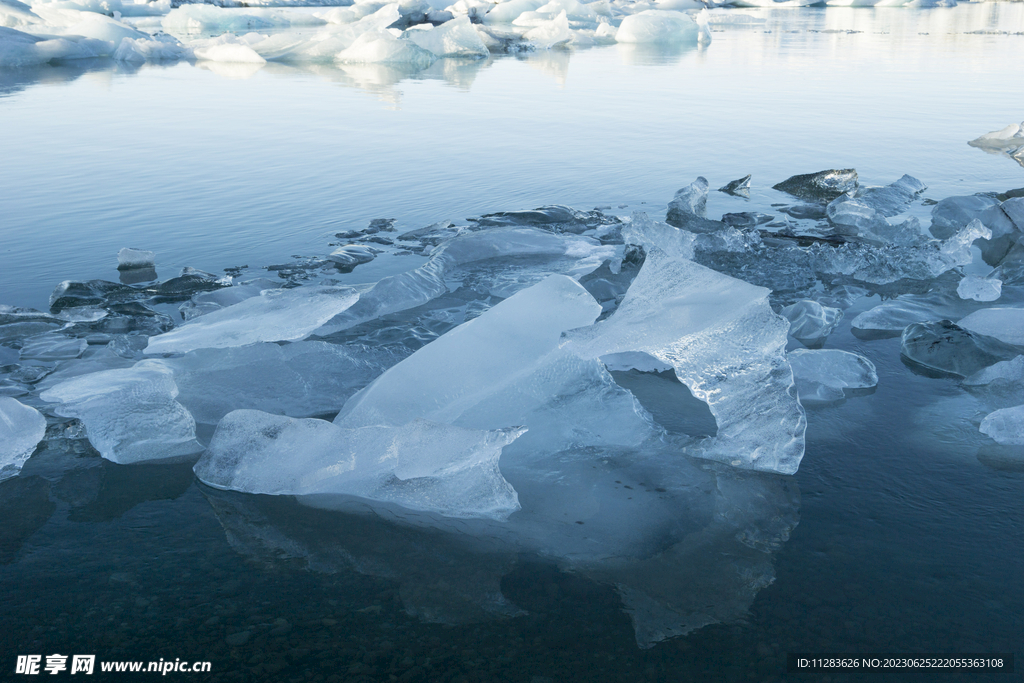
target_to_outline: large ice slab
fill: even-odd
[[[335,420],[336,424],[352,427],[380,424],[398,426],[419,418],[439,422],[454,422],[466,411],[506,384],[535,371],[538,360],[559,348],[561,335],[565,330],[592,324],[601,312],[601,307],[586,290],[571,278],[555,275],[515,295],[476,318],[452,330],[392,368],[347,404]]]
[[[0,481],[17,475],[20,470],[45,435],[46,429],[46,419],[40,412],[29,406],[23,404],[14,398],[0,395]]]
[[[354,289],[342,287],[310,286],[293,289],[265,290],[261,294],[191,320],[171,331],[151,338],[145,350],[146,354],[169,353],[183,353],[201,348],[226,348],[261,342],[301,340],[336,315],[352,306],[360,296]]]
[[[769,291],[706,268],[684,258],[686,244],[675,241],[672,228],[635,219],[628,239],[641,243],[648,252],[643,266],[613,316],[594,325],[569,334],[574,350],[585,358],[630,351],[643,352],[673,367],[676,375],[697,397],[708,404],[718,423],[718,434],[694,450],[695,455],[751,469],[795,473],[803,456],[806,421],[796,396],[792,372],[784,354],[789,322],[773,312],[768,302]]]
[[[43,400],[60,404],[54,410],[59,415],[78,418],[85,424],[89,440],[105,459],[122,464],[165,459],[193,454],[203,450],[195,438],[195,421],[185,408],[175,400],[177,389],[170,369],[150,366],[94,372],[58,384],[39,394]]]
[[[787,355],[792,368],[801,402],[806,405],[829,403],[841,400],[848,396],[874,388],[878,382],[877,372],[873,363],[868,359],[858,354],[836,349],[797,349]]]
[[[348,430],[322,420],[289,418],[250,410],[233,411],[221,421],[206,453],[195,466],[196,475],[206,484],[223,489],[279,495],[345,494],[397,504],[409,509],[435,512],[450,517],[505,519],[519,507],[516,493],[502,476],[497,464],[503,447],[516,439],[524,430],[516,428],[489,432],[419,421],[399,427],[370,427]]]
[[[828,218],[834,224],[850,230],[861,236],[887,242],[893,229],[886,219],[902,213],[917,196],[926,189],[923,183],[907,174],[886,187],[867,189],[855,195],[845,194],[830,202],[827,207]]]
[[[489,51],[468,17],[464,15],[453,19],[439,26],[426,29],[409,30],[404,33],[402,37],[439,57],[461,57],[480,58],[489,56]]]

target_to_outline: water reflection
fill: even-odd
[[[793,478],[738,472],[709,467],[696,477],[687,491],[676,495],[644,490],[642,482],[619,490],[648,500],[643,518],[629,519],[635,538],[594,509],[585,523],[514,515],[506,525],[463,520],[446,520],[347,497],[310,501],[336,509],[313,509],[290,498],[241,494],[200,487],[224,529],[229,544],[242,555],[266,567],[293,565],[298,560],[309,570],[326,573],[349,571],[397,581],[404,611],[430,623],[465,624],[520,615],[539,607],[506,587],[510,577],[527,566],[548,563],[586,582],[613,587],[622,607],[632,620],[637,643],[644,648],[714,623],[729,623],[744,617],[758,592],[774,581],[773,558],[798,522],[799,493]],[[592,492],[592,482],[583,481],[573,487]],[[675,511],[677,519],[667,519],[667,511]]]

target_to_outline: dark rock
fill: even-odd
[[[832,169],[815,173],[796,175],[772,187],[775,189],[809,201],[832,201],[844,193],[858,189],[858,177],[855,169]]]

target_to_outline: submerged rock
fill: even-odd
[[[775,185],[773,189],[779,190],[805,200],[814,201],[831,201],[843,194],[858,189],[858,177],[855,169],[843,169],[841,170],[828,170],[815,173],[796,175]]]

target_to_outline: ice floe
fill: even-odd
[[[38,410],[23,404],[14,398],[0,395],[0,481],[16,475],[44,437],[46,430],[46,419]]]

